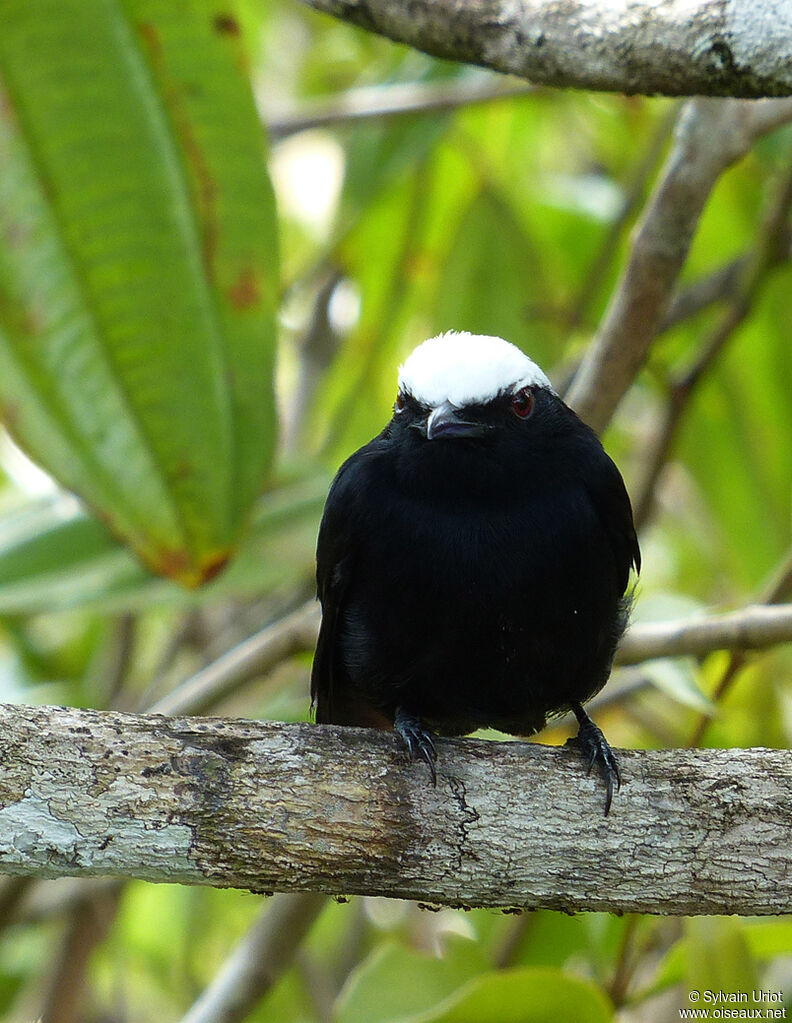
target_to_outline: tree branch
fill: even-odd
[[[345,728],[120,714],[66,708],[1,706],[3,769],[0,781],[0,870],[10,874],[111,876],[267,890],[385,895],[444,904],[670,913],[779,913],[792,911],[792,753],[775,749],[621,752],[624,785],[608,818],[604,818],[602,782],[587,773],[577,751],[517,742],[439,740],[439,784],[432,788],[424,764],[410,764],[393,734]]]
[[[306,5],[435,56],[472,63],[521,76],[537,84],[647,94],[726,96],[750,98],[792,95],[792,68],[787,57],[792,49],[792,17],[788,8],[774,0],[736,0],[721,4],[700,0],[695,4],[678,0],[623,0],[618,3],[586,0],[453,0],[301,0]]]
[[[669,380],[666,406],[643,463],[639,480],[633,490],[633,509],[636,528],[640,531],[648,519],[654,506],[656,488],[675,441],[677,433],[697,389],[739,327],[747,318],[773,269],[786,259],[789,249],[789,227],[787,223],[792,203],[792,165],[785,172],[768,211],[762,219],[753,251],[745,261],[729,295],[725,311],[689,366]]]
[[[756,137],[792,116],[792,100],[768,100],[753,104],[738,100],[696,99],[685,105],[678,121],[675,140],[657,186],[636,228],[628,261],[599,330],[584,358],[565,400],[598,432],[603,432],[617,406],[645,362],[652,342],[659,331],[701,214],[714,185],[725,170],[748,152]]]
[[[159,714],[200,713],[233,691],[244,681],[256,675],[265,674],[287,659],[297,654],[312,651],[316,644],[320,618],[319,604],[311,599],[296,610],[251,636],[228,651],[146,709]]]
[[[120,888],[105,892],[90,901],[86,900],[73,907],[70,920],[48,982],[40,1018],[48,1023],[79,1023],[86,1019],[86,978],[92,953],[104,940],[117,914],[121,892]]]
[[[792,640],[792,604],[768,606],[756,605],[733,612],[710,616],[697,616],[678,620],[636,625],[626,633],[617,652],[616,663],[625,666],[657,658],[689,655],[700,656],[720,649],[743,650],[764,648]]]
[[[327,897],[314,894],[282,894],[270,901],[230,955],[212,981],[182,1019],[180,1023],[241,1023],[276,982],[291,963],[301,943],[325,905]]]

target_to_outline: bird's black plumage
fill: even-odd
[[[598,759],[611,789],[619,769],[604,739],[580,706],[603,687],[629,614],[628,581],[631,566],[641,566],[629,499],[620,474],[595,435],[547,385],[546,378],[526,359],[539,376],[513,381],[478,401],[476,394],[462,404],[424,400],[403,385],[392,420],[379,435],[344,462],[331,487],[320,529],[317,550],[317,582],[323,617],[311,678],[318,722],[385,727],[396,725],[412,753],[419,752],[432,764],[433,748],[428,731],[457,736],[487,725],[515,735],[529,735],[543,728],[549,714],[573,708],[581,724],[580,739],[593,760]]]

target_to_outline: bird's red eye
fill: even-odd
[[[400,391],[397,395],[394,406],[394,412],[400,412],[404,409],[405,405],[405,399],[403,393]]]
[[[528,418],[533,410],[534,398],[532,390],[528,387],[523,387],[513,394],[511,405],[512,409],[516,416],[522,419]]]

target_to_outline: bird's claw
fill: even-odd
[[[401,738],[405,744],[411,761],[419,757],[427,763],[430,771],[433,787],[437,782],[435,763],[437,759],[437,751],[432,736],[426,729],[418,716],[399,708],[395,716],[394,729]]]
[[[605,816],[607,816],[611,807],[615,784],[615,791],[619,791],[621,787],[621,774],[618,760],[599,727],[586,715],[581,721],[577,736],[569,740],[569,744],[577,746],[588,759],[587,771],[589,775],[595,763],[599,764],[600,773],[606,784]]]

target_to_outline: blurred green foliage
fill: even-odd
[[[339,461],[380,429],[389,417],[398,363],[422,338],[449,327],[502,334],[526,349],[563,386],[601,317],[624,262],[632,226],[653,183],[676,107],[668,101],[543,91],[468,108],[352,122],[274,138],[270,166],[278,200],[283,265],[277,387],[283,430],[276,466],[235,560],[212,584],[192,593],[153,577],[69,496],[52,490],[5,440],[0,473],[0,700],[142,708],[224,650],[312,593],[313,542],[327,484]],[[249,1018],[256,1023],[359,1023],[576,1020],[672,1021],[691,987],[786,989],[792,977],[792,920],[685,920],[537,913],[516,917],[486,911],[429,913],[411,905],[369,899],[328,905],[288,972]],[[770,273],[757,301],[693,396],[658,489],[655,512],[642,533],[644,561],[636,617],[668,617],[695,606],[737,607],[753,599],[790,549],[790,468],[792,453],[792,269],[787,261]],[[260,899],[244,893],[131,884],[123,889],[116,919],[88,962],[85,1021],[178,1019],[214,975],[259,911]],[[285,2],[246,2],[239,15],[257,99],[265,121],[282,107],[362,86],[464,82],[485,77],[479,70],[440,63]],[[706,209],[680,286],[694,284],[751,249],[775,183],[792,158],[792,130],[768,137],[719,183]],[[686,744],[729,660],[718,653],[700,663],[660,664],[647,671],[650,686],[598,716],[613,744],[640,747]],[[692,362],[722,311],[726,295],[664,334],[605,438],[632,488],[639,481],[671,377]],[[704,741],[719,746],[787,746],[792,733],[789,647],[751,659],[717,709]],[[0,921],[0,1015],[13,1021],[33,1018],[67,930],[61,914],[29,923]],[[213,711],[296,721],[309,714],[305,657],[249,682]],[[66,126],[79,138],[87,128],[78,110]],[[541,740],[563,739],[563,724]],[[199,447],[202,423],[190,422]]]

